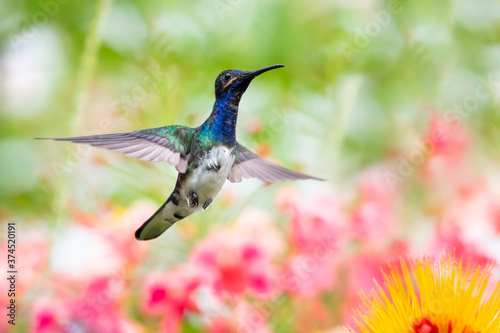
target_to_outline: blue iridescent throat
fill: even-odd
[[[236,125],[238,113],[238,102],[236,96],[230,90],[228,93],[223,93],[221,97],[215,101],[212,112],[208,119],[201,125],[200,132],[200,136],[206,138],[212,142],[216,143],[220,142],[233,147],[236,143]]]

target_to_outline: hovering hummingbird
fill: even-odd
[[[284,65],[274,65],[251,71],[230,69],[220,73],[215,82],[215,93],[216,99],[211,113],[207,120],[197,128],[175,125],[122,133],[63,138],[57,138],[53,140],[86,144],[118,152],[147,161],[158,162],[166,161],[177,168],[178,176],[174,190],[163,205],[134,233],[137,240],[148,240],[156,238],[177,222],[194,213],[199,213],[210,205],[227,179],[231,182],[241,182],[243,178],[257,178],[266,182],[274,182],[303,179],[319,179],[284,168],[259,157],[236,141],[236,124],[240,99],[252,80],[259,75],[273,69],[284,67]]]

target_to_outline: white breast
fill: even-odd
[[[198,196],[200,204],[199,209],[206,200],[213,200],[220,190],[225,182],[232,166],[234,162],[235,157],[233,148],[229,148],[222,146],[218,146],[209,151],[195,170],[187,182],[183,189],[187,195],[190,191],[194,191]]]

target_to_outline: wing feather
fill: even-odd
[[[174,125],[152,129],[121,133],[62,138],[56,138],[52,140],[61,141],[68,141],[76,143],[86,144],[100,148],[104,148],[112,151],[119,152],[131,157],[135,157],[145,161],[160,162],[167,162],[176,167],[179,172],[184,173],[187,169],[187,158],[192,139],[195,133],[195,129],[183,126]]]
[[[237,150],[235,161],[228,175],[228,180],[232,182],[241,182],[243,178],[257,178],[263,181],[270,182],[280,182],[290,180],[312,179],[321,180],[321,179],[303,174],[277,165],[257,156],[246,148],[238,143],[236,148]]]

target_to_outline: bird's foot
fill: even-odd
[[[207,199],[203,204],[202,206],[204,210],[205,209],[212,203],[212,199]]]
[[[183,216],[177,213],[174,213],[173,216],[177,219],[176,223],[178,220],[181,220],[185,218],[185,216]]]
[[[176,206],[178,206],[180,202],[181,196],[180,198],[180,194],[178,190],[175,190],[171,195],[171,202]]]
[[[198,196],[195,192],[191,191],[189,194],[189,206],[192,207],[197,207],[199,204]]]
[[[216,160],[212,165],[210,162],[206,168],[206,171],[213,171],[218,172],[220,170],[221,166]]]

